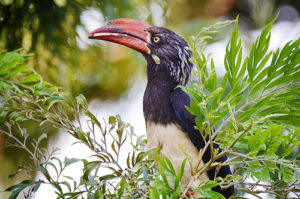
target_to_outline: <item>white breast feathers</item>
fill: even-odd
[[[198,150],[191,141],[187,133],[183,132],[180,127],[174,124],[170,124],[166,125],[151,123],[151,122],[146,124],[148,144],[147,145],[147,149],[149,149],[161,147],[160,155],[168,157],[172,163],[176,172],[179,171],[183,160],[186,158],[186,154],[191,157],[194,165],[196,164],[198,156]],[[187,185],[192,177],[190,163],[186,162],[184,175],[182,179],[183,184]],[[198,186],[200,182],[204,180],[208,180],[208,176],[206,174],[202,174],[199,178],[192,183],[192,187]],[[203,164],[202,161],[200,166]]]

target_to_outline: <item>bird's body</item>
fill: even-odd
[[[204,148],[205,142],[199,131],[195,129],[195,117],[186,110],[186,106],[190,107],[190,99],[186,93],[177,87],[181,85],[186,85],[189,79],[193,66],[188,60],[192,55],[185,40],[173,32],[165,28],[159,27],[152,27],[145,23],[130,19],[118,19],[110,22],[105,26],[96,30],[89,35],[89,38],[106,40],[121,44],[134,49],[142,53],[147,62],[147,76],[148,80],[143,101],[143,106],[147,132],[148,148],[155,148],[160,147],[160,153],[170,159],[176,171],[180,169],[183,160],[188,156],[192,158],[194,166],[198,159],[199,150]],[[192,187],[197,187],[202,180],[213,180],[216,176],[224,177],[231,173],[229,166],[221,167],[217,174],[215,169],[212,169],[198,177],[197,179],[193,179],[191,168],[187,163],[182,181],[186,186],[191,180]],[[233,187],[223,190],[218,186],[212,189],[221,193],[228,199],[234,192]],[[209,146],[203,156],[200,166],[208,162],[211,157]],[[226,157],[224,156],[217,161],[223,162],[226,161]],[[218,144],[214,143],[214,148],[219,148]]]
[[[192,158],[195,164],[197,160],[199,151],[195,145],[192,142],[188,134],[184,130],[176,113],[173,106],[176,106],[188,114],[184,106],[189,106],[189,97],[179,88],[175,89],[178,83],[171,81],[166,81],[166,79],[171,79],[169,75],[170,74],[163,70],[168,70],[163,67],[158,68],[156,63],[151,59],[147,62],[154,66],[150,67],[147,67],[147,74],[148,80],[144,95],[143,106],[146,125],[147,137],[148,142],[147,145],[147,149],[160,148],[160,154],[169,158],[173,165],[175,170],[178,172],[183,161],[188,155]],[[182,181],[184,184],[188,184],[191,178],[191,169],[189,164],[186,164],[185,172]],[[208,180],[207,174],[203,174],[200,178],[203,180]]]

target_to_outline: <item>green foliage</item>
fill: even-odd
[[[41,184],[51,184],[56,190],[57,198],[72,198],[81,196],[89,198],[139,198],[146,194],[153,194],[153,190],[160,190],[160,185],[162,184],[169,189],[156,194],[160,195],[171,196],[175,198],[179,195],[180,188],[182,188],[180,181],[183,174],[184,162],[181,170],[177,175],[169,160],[161,158],[159,164],[171,166],[173,172],[166,174],[173,178],[176,189],[170,188],[166,180],[161,184],[159,172],[154,166],[153,161],[146,157],[154,152],[150,151],[144,152],[142,150],[145,144],[145,139],[134,134],[133,127],[123,122],[119,116],[113,117],[109,117],[108,123],[99,121],[87,108],[88,103],[83,95],[76,96],[76,99],[71,99],[57,88],[47,83],[31,68],[22,63],[29,57],[26,55],[22,55],[15,52],[2,52],[0,62],[1,80],[1,119],[4,129],[0,131],[12,139],[14,144],[10,145],[25,149],[34,160],[34,164],[24,165],[22,171],[36,171],[41,173],[44,178],[38,181],[26,180],[21,182],[6,189],[5,191],[12,191],[11,199],[16,198],[26,187],[32,187],[25,193],[29,195],[38,190]],[[39,144],[47,136],[43,134],[31,143],[27,141],[28,135],[25,129],[21,127],[20,122],[27,120],[34,120],[40,122],[41,124],[46,122],[69,133],[77,139],[79,143],[85,144],[91,151],[93,160],[87,159],[67,158],[63,161],[56,157],[57,151],[48,152],[44,149],[40,149]],[[68,167],[80,161],[83,165],[83,171],[82,176],[79,182],[75,181],[72,176],[67,176],[63,175],[63,171]],[[130,148],[126,161],[126,165],[120,161],[121,152],[128,143]],[[83,130],[79,116],[84,114],[87,118],[88,130]],[[33,74],[37,75],[38,82],[34,79],[28,80]],[[73,113],[74,119],[69,117],[69,113]],[[22,71],[20,72],[15,72],[13,77],[11,71]],[[21,138],[15,135],[16,132],[20,134]],[[48,172],[50,169],[56,171],[53,173]],[[12,178],[18,173],[11,175]],[[34,148],[30,148],[33,143]],[[152,189],[152,186],[157,188]]]
[[[199,130],[209,132],[212,128],[216,128],[212,135],[208,134],[209,140],[206,144],[206,148],[210,147],[214,136],[224,150],[220,153],[216,152],[212,156],[214,160],[207,163],[206,167],[213,167],[224,165],[235,165],[235,176],[241,175],[243,179],[230,183],[238,190],[256,195],[265,191],[278,196],[284,197],[290,192],[298,192],[295,185],[299,183],[298,179],[300,170],[296,155],[299,144],[300,110],[299,101],[300,79],[300,39],[288,42],[283,48],[273,52],[268,50],[271,34],[270,32],[274,19],[262,31],[251,48],[250,55],[243,59],[243,51],[242,42],[238,35],[238,25],[236,21],[230,40],[227,45],[224,61],[226,72],[221,79],[217,79],[216,72],[213,59],[207,60],[203,53],[197,50],[197,40],[190,39],[191,48],[195,57],[190,60],[198,67],[194,74],[200,81],[191,88],[184,88],[193,100],[192,105],[188,109],[191,113],[197,116],[196,123]],[[225,154],[231,157],[224,163],[213,166],[213,162]],[[246,178],[252,178],[256,183],[243,183]],[[262,191],[254,190],[258,187],[262,187]],[[268,182],[272,186],[263,186]],[[278,183],[286,185],[277,187]]]
[[[107,121],[101,121],[89,111],[86,98],[82,95],[72,98],[62,92],[56,87],[46,82],[30,67],[23,63],[29,58],[16,52],[1,52],[0,57],[0,88],[1,92],[0,119],[3,128],[0,131],[13,140],[12,145],[26,150],[33,160],[33,164],[25,164],[20,171],[31,172],[40,172],[43,177],[37,181],[26,180],[5,189],[12,192],[10,199],[16,198],[26,188],[25,194],[30,195],[38,190],[42,184],[52,184],[58,198],[189,198],[190,184],[186,185],[181,183],[187,158],[182,163],[180,171],[176,171],[168,158],[159,156],[159,150],[143,151],[146,141],[143,137],[136,136],[132,127],[118,116],[109,117]],[[242,42],[238,35],[238,26],[236,22],[231,38],[227,45],[224,63],[227,72],[222,78],[218,79],[213,59],[208,59],[197,47],[203,48],[201,42],[205,41],[198,38],[190,39],[194,56],[191,60],[196,66],[195,75],[199,81],[191,88],[183,87],[193,100],[191,107],[187,107],[190,112],[196,116],[196,128],[207,133],[201,136],[209,138],[204,147],[199,153],[199,161],[209,146],[213,152],[210,161],[203,165],[198,161],[193,167],[196,177],[213,168],[217,170],[224,165],[234,165],[234,174],[204,182],[192,190],[206,198],[225,198],[210,189],[217,186],[225,188],[234,185],[240,196],[242,191],[260,198],[259,193],[267,193],[284,198],[290,193],[299,194],[299,164],[297,150],[300,142],[299,105],[300,39],[288,42],[283,48],[273,52],[268,50],[272,22],[266,26],[251,48],[250,55],[244,58]],[[64,160],[58,159],[56,150],[50,152],[40,148],[41,141],[47,138],[44,133],[30,144],[28,135],[21,122],[27,120],[35,120],[42,124],[48,123],[72,135],[79,143],[83,144],[93,153],[91,158],[82,159],[66,157]],[[64,175],[64,170],[74,164],[83,164],[82,176],[79,181]],[[226,154],[230,158],[222,163],[215,161]],[[218,143],[223,152],[213,150],[213,143]],[[85,116],[87,128],[84,128],[79,116]],[[129,150],[125,158],[121,157],[125,148]]]

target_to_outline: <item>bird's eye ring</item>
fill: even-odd
[[[153,40],[155,43],[159,43],[160,41],[160,37],[156,36],[153,38]]]

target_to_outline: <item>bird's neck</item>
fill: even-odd
[[[144,114],[146,123],[152,122],[153,123],[157,123],[165,125],[176,122],[177,120],[172,105],[170,101],[170,95],[176,87],[177,85],[168,75],[167,71],[162,71],[164,67],[162,66],[154,66],[162,68],[152,71],[153,67],[147,66],[147,73],[148,81],[144,95],[143,104]]]

